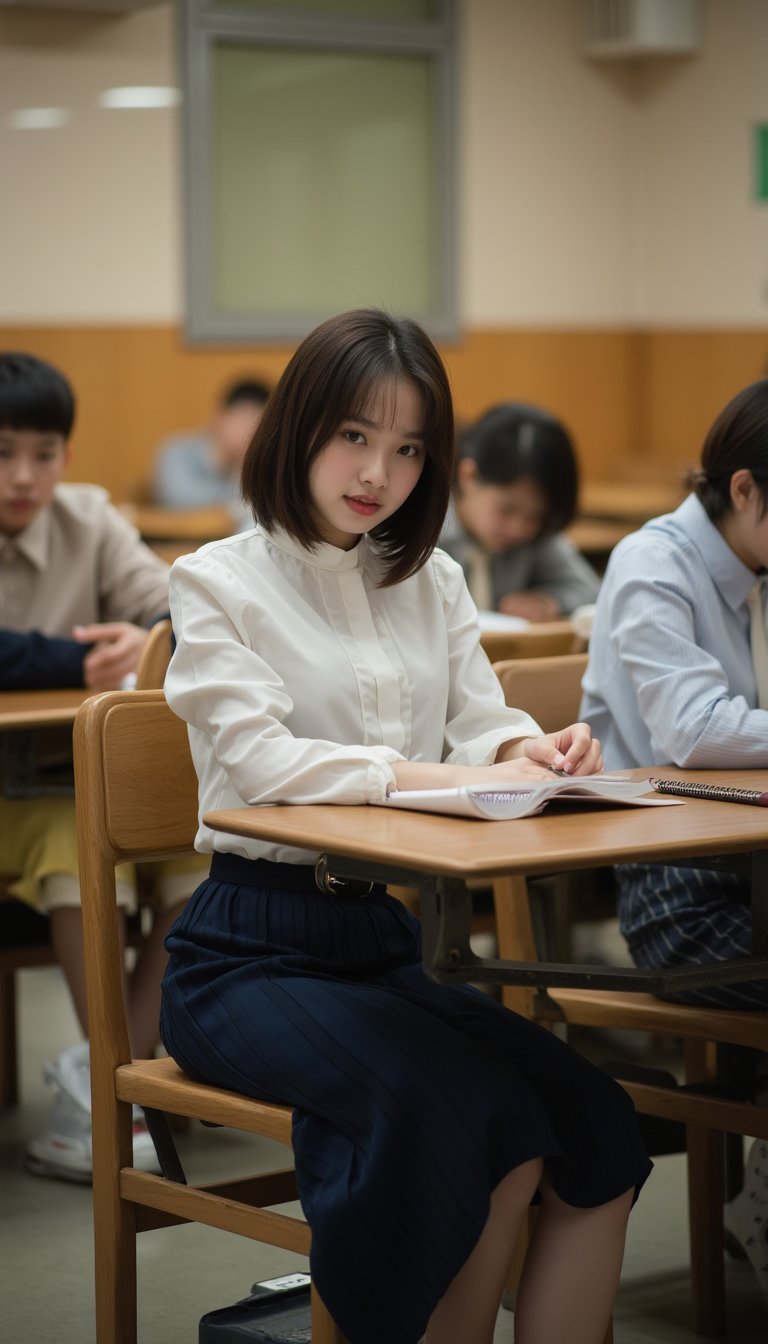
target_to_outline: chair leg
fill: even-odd
[[[690,1229],[693,1328],[698,1333],[710,1336],[724,1335],[726,1330],[723,1224],[723,1194],[724,1188],[723,1137],[721,1132],[697,1126],[687,1126],[688,1197]]]
[[[524,877],[503,877],[494,879],[493,890],[499,957],[508,959],[536,961],[537,955],[527,896],[526,881]],[[533,1016],[534,989],[524,986],[503,985],[502,990],[502,1001],[504,1006],[528,1018]]]
[[[723,1206],[725,1186],[723,1133],[698,1126],[686,1126],[686,1132],[691,1268],[692,1317],[694,1330],[709,1337],[724,1334],[726,1329]],[[693,1083],[717,1077],[717,1047],[711,1042],[688,1039],[684,1043],[685,1082]]]
[[[18,1104],[18,1074],[16,1000],[16,972],[12,969],[0,972],[0,1108],[11,1108]]]
[[[119,1196],[119,1169],[131,1163],[132,1133],[131,1106],[121,1103],[117,1125],[113,1124],[113,1116],[94,1124],[93,1162],[94,1166],[93,1199],[95,1268],[96,1344],[137,1344],[136,1224],[134,1206]]]
[[[341,1332],[326,1307],[313,1283],[311,1289],[311,1334],[312,1344],[347,1344],[346,1338]]]

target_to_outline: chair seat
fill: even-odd
[[[715,1040],[765,1051],[768,1037],[768,1015],[762,1012],[740,1011],[686,1005],[666,1002],[648,994],[620,991],[557,988],[549,991],[549,996],[561,1009],[567,1022],[574,1025],[611,1027],[677,1034],[707,1041]]]
[[[115,1074],[115,1091],[119,1100],[260,1134],[286,1144],[292,1144],[292,1108],[257,1101],[250,1097],[197,1082],[184,1073],[171,1058],[134,1061],[118,1067]]]

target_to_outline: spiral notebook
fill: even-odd
[[[708,784],[690,781],[671,779],[660,779],[652,777],[648,780],[652,788],[659,793],[679,798],[709,799],[714,801],[731,802],[768,807],[768,792],[725,785]]]

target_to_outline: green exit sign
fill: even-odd
[[[759,201],[768,201],[768,124],[757,124],[754,128],[754,148],[755,152],[754,165],[755,198]]]

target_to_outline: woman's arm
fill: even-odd
[[[574,776],[597,773],[604,768],[599,740],[592,738],[588,725],[579,723],[557,733],[522,739],[504,744],[499,750],[493,763],[483,766],[460,766],[447,763],[433,764],[408,761],[396,761],[392,767],[398,789],[423,789],[457,787],[474,784],[501,784],[506,780],[548,776],[553,770]]]
[[[225,776],[244,804],[325,802],[351,804],[381,801],[395,782],[392,765],[402,754],[385,745],[360,745],[359,737],[350,743],[334,738],[341,722],[351,722],[338,683],[344,671],[345,654],[337,668],[319,652],[316,663],[307,664],[300,686],[305,734],[294,730],[298,712],[279,672],[253,645],[263,641],[266,650],[282,637],[283,657],[300,661],[312,637],[313,626],[301,624],[306,609],[293,593],[293,606],[282,607],[284,593],[269,583],[273,575],[244,571],[244,578],[213,558],[199,553],[176,562],[171,579],[170,603],[176,646],[166,677],[165,692],[172,709],[190,725],[193,756],[209,797],[214,797]],[[319,620],[314,637],[321,637],[323,620]]]
[[[601,627],[608,621],[607,638],[621,675],[613,689],[612,712],[619,715],[623,685],[651,737],[653,759],[669,761],[681,767],[760,766],[768,763],[768,712],[753,708],[731,685],[721,658],[700,645],[696,619],[702,619],[705,584],[691,571],[694,561],[658,544],[641,548],[637,542],[618,558],[610,581],[609,602],[601,617]],[[727,642],[720,657],[750,660],[747,634],[740,636],[735,622],[715,637],[714,626],[707,637],[714,648],[718,638]],[[715,622],[714,598],[707,597],[707,608]],[[596,658],[602,635],[594,645]]]
[[[574,725],[555,734],[543,735],[537,723],[524,710],[506,707],[501,686],[480,644],[480,633],[475,611],[459,567],[447,557],[433,556],[434,571],[443,601],[448,636],[450,685],[444,761],[451,767],[482,767],[509,773],[510,762],[514,762],[515,775],[548,769],[565,769],[566,773],[590,773],[602,767],[599,744],[592,744],[590,729],[586,724]],[[471,778],[461,778],[460,783],[483,782],[475,775]]]

